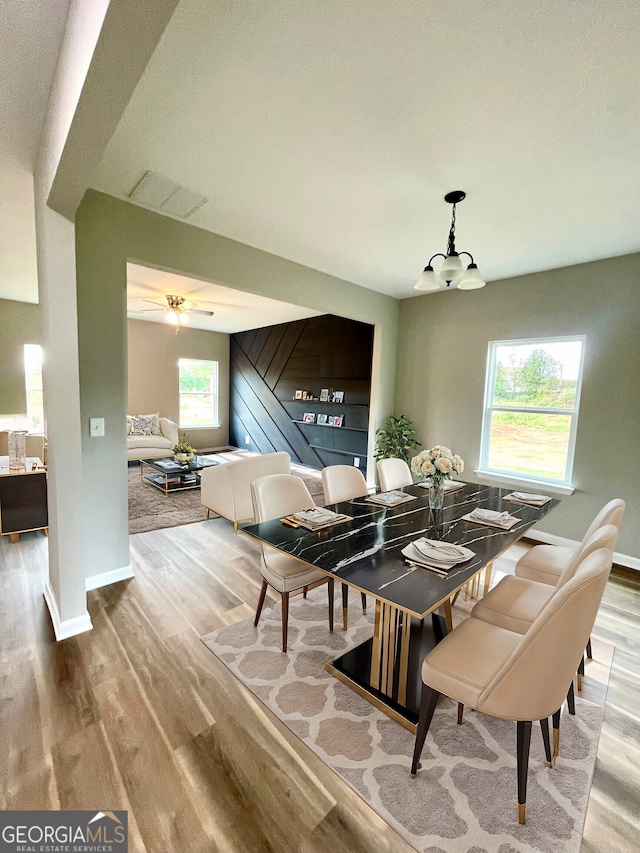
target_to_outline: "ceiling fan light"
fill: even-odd
[[[440,290],[440,284],[436,275],[432,268],[429,264],[421,274],[414,288],[419,291],[435,291]]]
[[[476,264],[475,263],[471,263],[458,282],[458,289],[469,290],[479,289],[485,286],[486,282],[482,278]]]
[[[189,317],[188,313],[182,311],[179,315],[179,320],[180,324],[184,325],[189,323]]]
[[[179,322],[179,317],[177,313],[173,310],[168,310],[166,317],[167,322],[173,325],[178,325],[180,321]]]
[[[447,256],[440,269],[437,275],[442,280],[451,282],[460,278],[463,271],[459,255],[456,253]]]

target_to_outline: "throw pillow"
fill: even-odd
[[[126,419],[127,423],[127,435],[131,435],[132,423],[132,416],[127,415]]]
[[[152,413],[154,414],[137,415],[138,418],[151,419],[151,434],[156,435],[162,435],[160,427],[160,422],[159,413]]]
[[[152,421],[151,417],[132,416],[131,421],[131,435],[151,435],[151,425]]]

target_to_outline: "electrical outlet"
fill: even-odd
[[[245,444],[248,445],[250,444],[250,438],[247,434],[245,437]]]

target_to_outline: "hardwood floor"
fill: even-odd
[[[256,545],[220,518],[206,522],[131,536],[131,556],[136,578],[87,594],[94,631],[55,644],[42,593],[46,569],[46,540],[38,533],[23,535],[17,545],[0,538],[0,652],[2,660],[0,718],[0,809],[128,809],[131,851],[239,851],[379,853],[412,849],[250,695],[198,639],[207,632],[253,615],[260,588]],[[583,851],[637,851],[639,834],[638,793],[640,778],[639,691],[640,645],[638,641],[640,578],[618,573],[610,581],[594,632],[617,644],[583,846]],[[507,572],[524,546],[515,546],[495,568]]]

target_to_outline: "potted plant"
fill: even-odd
[[[376,434],[376,446],[374,455],[377,460],[388,458],[399,458],[409,464],[410,456],[422,444],[414,437],[416,433],[409,417],[402,415],[398,417],[390,416],[385,429],[377,429]]]
[[[174,456],[175,460],[181,464],[193,461],[194,456],[197,451],[186,442],[178,442],[173,448]]]

